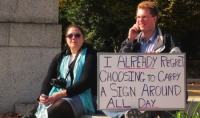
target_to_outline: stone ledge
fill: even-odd
[[[80,118],[112,118],[104,115],[98,114],[97,114],[92,116],[90,115],[85,115]]]
[[[58,23],[58,1],[54,0],[48,0],[48,2],[45,0],[0,0],[1,9],[0,10],[0,22],[14,22],[33,23]]]
[[[60,48],[61,44],[62,35],[61,31],[62,29],[61,25],[57,24],[39,24],[21,23],[0,23],[0,46],[21,47],[45,47]]]
[[[46,47],[57,48],[61,46],[61,35],[62,37],[61,30],[61,25],[55,24],[32,24],[14,23],[10,23],[10,29],[9,34],[10,32],[9,41],[9,46],[28,47]]]
[[[23,115],[27,113],[32,109],[33,109],[33,108],[36,103],[16,103],[15,106],[15,113],[17,113]],[[80,118],[112,118],[107,116],[106,116],[101,112],[96,113],[98,114],[92,115],[85,115]]]
[[[188,88],[186,89],[191,90],[200,90],[200,84],[188,84],[187,86]]]
[[[36,103],[16,103],[15,106],[15,113],[17,113],[23,115],[27,113],[32,109],[33,109],[33,108]]]
[[[16,103],[15,106],[15,113],[17,113],[23,115],[25,114],[33,108],[34,104],[35,103],[26,104],[28,103]],[[200,99],[198,99],[198,101],[188,101],[188,105],[187,103],[186,108],[184,111],[189,113],[187,114],[191,114],[193,110],[197,104],[199,102],[200,102]],[[112,118],[107,116],[101,112],[96,113],[98,114],[92,115],[85,115],[80,118]],[[197,112],[200,113],[200,108],[199,109],[198,107]]]

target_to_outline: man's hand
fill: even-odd
[[[140,32],[140,29],[138,23],[137,25],[137,21],[136,24],[132,25],[134,26],[129,29],[128,38],[130,41],[133,41],[137,36]]]

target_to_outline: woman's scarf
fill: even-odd
[[[81,77],[84,64],[85,64],[85,60],[87,49],[88,48],[85,48],[79,53],[76,61],[74,67],[73,71],[74,77],[73,84],[79,81]],[[95,112],[93,105],[91,91],[91,89],[87,89],[86,91],[80,94],[79,95],[80,98],[82,102],[84,108],[85,114],[90,115],[94,114]],[[71,82],[71,77],[69,76],[66,77],[67,72],[68,74],[69,69],[69,65],[70,55],[66,55],[62,60],[60,67],[60,74],[59,78],[66,78],[67,85],[66,86],[66,87],[70,86]],[[47,109],[51,104],[47,106],[41,103],[40,103],[37,110],[36,114],[34,114],[38,117],[36,118],[40,118],[41,115],[38,115],[42,112],[44,118],[48,118]],[[49,96],[51,96],[55,93],[63,90],[65,89],[59,88],[57,88],[53,86],[49,94]],[[45,115],[47,117],[44,117],[44,113]]]

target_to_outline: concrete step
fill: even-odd
[[[93,115],[85,115],[80,118],[112,118],[107,116],[101,111],[98,111],[97,114]]]
[[[195,85],[194,83],[194,85],[190,84],[188,84],[187,87],[189,96],[188,100],[188,104],[186,106],[185,112],[188,112],[189,115],[193,110],[195,106],[196,106],[199,101],[200,103],[200,84]],[[37,103],[16,103],[15,106],[15,113],[18,113],[23,115],[30,111],[34,106]],[[101,111],[96,114],[92,116],[90,115],[85,115],[80,118],[112,118],[107,116],[102,112]],[[200,109],[196,110],[199,112],[197,113],[200,113]]]
[[[23,115],[30,111],[33,107],[35,103],[28,103],[30,104],[24,103],[16,103],[15,106],[15,113],[17,113]],[[197,104],[199,101],[200,103],[200,98],[189,98],[188,100],[188,104],[186,106],[185,112],[188,112],[186,113],[191,114],[193,110]],[[112,118],[107,116],[102,112],[100,110],[97,114],[93,115],[85,115],[80,118]],[[200,112],[200,108],[196,111],[198,111],[199,114]]]
[[[187,85],[188,93],[188,101],[192,101],[192,100],[196,101],[200,101],[200,84],[189,84]]]
[[[16,103],[15,106],[15,113],[17,113],[23,115],[27,113],[32,109],[35,107],[33,106],[37,103]],[[107,116],[102,112],[100,110],[97,114],[93,115],[85,115],[80,118],[112,118]]]
[[[200,90],[200,84],[188,84],[187,87],[188,90]]]
[[[112,118],[107,116],[106,116],[103,114],[97,114],[93,115],[85,115],[80,118]]]
[[[27,113],[35,107],[33,106],[37,103],[16,103],[14,107],[15,107],[15,113],[17,113],[23,115]]]

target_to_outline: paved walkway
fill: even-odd
[[[187,84],[188,94],[189,96],[188,100],[191,101],[200,101],[200,84]],[[103,114],[98,115],[100,114],[93,116],[84,116],[80,118],[111,118],[104,115],[103,117]],[[10,116],[8,117],[3,117],[0,113],[0,118],[15,118],[18,116],[14,115],[13,117],[8,114]],[[197,104],[192,105],[194,106]],[[23,106],[22,108],[24,109]]]
[[[188,89],[188,96],[189,96],[188,100],[191,101],[200,101],[200,84],[189,84],[187,85]]]

